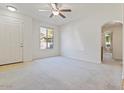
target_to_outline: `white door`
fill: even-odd
[[[13,62],[18,62],[22,61],[22,45],[20,44],[24,43],[22,41],[22,23],[18,22],[14,20],[10,20],[9,18],[4,17],[0,17],[0,65],[4,64],[15,63]]]

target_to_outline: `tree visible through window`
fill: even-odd
[[[52,49],[53,47],[53,29],[51,28],[40,27],[40,49]]]

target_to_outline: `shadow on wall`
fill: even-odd
[[[76,47],[77,47],[78,50],[79,48],[79,51],[84,51],[84,46],[82,42],[81,43],[82,39],[81,41],[81,36],[79,32],[74,30],[73,33],[73,38],[72,36],[73,40],[72,38],[73,41],[74,39],[76,44],[71,46]]]

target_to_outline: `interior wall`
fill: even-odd
[[[124,49],[122,49],[123,53],[122,52],[123,58],[123,69],[122,74],[122,78],[124,81]],[[123,32],[122,33],[123,35],[122,39],[123,37],[122,43],[123,41],[122,47],[124,47],[124,29],[122,30]],[[123,5],[123,28],[124,26],[124,3]]]
[[[119,28],[112,29],[114,30],[113,32],[113,36],[112,39],[113,37],[112,43],[113,41],[112,45],[113,43],[112,47],[113,46],[112,52],[112,56],[113,58],[118,60],[122,60],[122,28],[119,27]]]
[[[101,28],[104,23],[109,22],[113,20],[123,21],[122,20],[122,6],[118,7],[120,8],[112,7],[111,5],[111,9],[106,10],[102,11],[98,9],[97,8],[95,12],[90,15],[86,15],[88,16],[84,18],[80,17],[78,20],[74,21],[62,26],[61,29],[61,54],[64,56],[86,61],[96,63],[101,63]],[[83,12],[82,10],[81,12]]]
[[[35,19],[33,19],[33,59],[42,58],[47,57],[56,56],[60,55],[60,47],[59,49],[60,45],[60,35],[58,27],[54,26],[50,24],[39,21]],[[40,26],[53,28],[54,30],[54,48],[52,49],[42,49],[44,50],[40,49]]]

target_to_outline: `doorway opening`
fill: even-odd
[[[123,24],[119,21],[111,21],[113,22],[109,22],[103,25],[102,28],[102,35],[101,44],[102,42],[101,46],[102,44],[101,49],[101,59],[102,63],[111,64],[122,64],[122,30]]]

